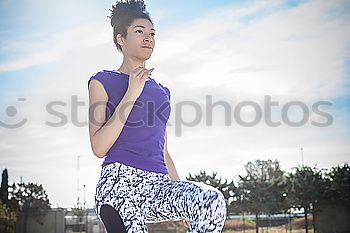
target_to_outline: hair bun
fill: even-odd
[[[122,1],[124,0],[118,0],[117,2],[116,0],[116,5],[112,5],[112,9],[108,9],[111,11],[111,15],[106,17],[109,17],[111,20],[111,26],[114,27],[115,25],[116,20],[119,18],[121,18],[126,15],[131,13],[132,12],[143,12],[147,9],[143,0],[128,0]]]

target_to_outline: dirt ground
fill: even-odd
[[[304,218],[299,218],[301,219],[296,219],[292,220],[291,227],[292,225],[292,231],[290,231],[290,225],[287,226],[287,232],[285,225],[281,226],[271,227],[267,228],[267,227],[262,228],[261,226],[259,229],[259,233],[305,233],[304,222]],[[174,222],[165,222],[161,223],[147,224],[150,233],[156,233],[160,232],[165,233],[185,233],[186,229],[183,225],[181,221]],[[255,224],[252,222],[247,222],[244,224],[242,220],[226,220],[225,225],[223,231],[225,233],[236,233],[240,232],[251,233],[255,233]],[[312,226],[312,218],[308,218],[309,229],[309,233],[313,233]],[[245,230],[243,232],[243,225],[245,226]]]
[[[298,218],[300,219],[293,219],[291,223],[291,227],[290,225],[286,225],[271,227],[260,227],[259,229],[259,233],[290,233],[305,233],[304,220],[303,218]],[[229,233],[236,233],[240,232],[251,233],[255,233],[255,224],[253,223],[245,223],[245,231],[243,231],[243,221],[239,220],[227,220],[225,223],[224,231],[222,232]],[[308,218],[309,229],[309,233],[313,233],[312,224],[312,218]],[[292,228],[292,231],[290,231],[290,228]]]

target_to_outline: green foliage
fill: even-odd
[[[289,179],[291,186],[290,194],[293,200],[293,206],[299,208],[305,208],[310,209],[314,206],[322,199],[322,195],[327,189],[326,183],[321,170],[316,169],[318,168],[313,168],[305,166],[295,168],[295,173],[289,173]]]
[[[10,211],[9,207],[4,203],[0,200],[0,216],[7,216]]]
[[[279,212],[281,208],[281,204],[284,200],[284,196],[286,185],[286,180],[284,176],[284,172],[280,169],[279,161],[275,160],[257,160],[254,162],[248,162],[245,166],[246,176],[240,176],[239,186],[237,194],[239,195],[238,202],[242,209],[254,213],[256,217],[256,232],[258,232],[259,224],[259,215],[263,212],[270,214],[273,214]]]
[[[255,221],[249,218],[245,218],[244,221],[245,222],[249,224],[255,224]]]
[[[11,186],[11,190],[10,194],[12,203],[12,208],[18,212],[19,216],[24,219],[24,228],[26,232],[27,220],[29,216],[34,219],[39,223],[42,224],[41,222],[42,218],[46,215],[46,210],[50,208],[50,204],[46,192],[43,188],[41,184],[40,185],[32,183],[13,183]]]
[[[286,179],[283,172],[280,168],[278,161],[266,160],[257,160],[254,162],[248,162],[245,166],[247,174],[245,177],[240,176],[240,180],[239,187],[241,196],[240,200],[243,202],[246,209],[257,214],[264,212],[271,214],[279,212],[281,208],[280,206],[284,199],[284,195],[287,184]]]
[[[345,163],[342,167],[338,165],[339,166],[333,167],[330,171],[326,173],[326,179],[327,189],[323,197],[324,197],[321,204],[323,205],[332,204],[336,203],[344,206],[350,209],[350,169],[349,164]]]
[[[7,169],[4,169],[2,174],[2,178],[0,190],[0,201],[3,201],[1,202],[7,204],[8,202],[8,174]]]
[[[31,212],[35,213],[41,210],[46,209],[50,209],[50,204],[46,192],[41,184],[40,185],[32,183],[13,183],[11,187],[13,189],[12,190],[11,194],[12,198],[16,200],[18,204],[18,210],[21,212]]]

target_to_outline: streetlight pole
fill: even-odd
[[[79,232],[81,233],[81,222],[80,222],[82,218],[81,214],[79,194],[79,167],[80,159],[80,155],[78,155],[77,158],[77,208],[78,218],[78,222]]]
[[[78,210],[80,205],[79,204],[79,163],[80,155],[78,155],[77,158],[77,206]]]
[[[301,158],[302,166],[304,166],[304,160],[303,149],[301,146]]]
[[[83,185],[84,189],[84,202],[85,218],[85,232],[87,233],[88,231],[88,210],[86,204],[86,186],[85,184]]]
[[[85,189],[86,185],[85,184],[83,185],[84,191],[84,203],[83,206],[85,210],[86,208],[86,198]]]

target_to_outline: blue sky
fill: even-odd
[[[349,59],[350,49],[349,15],[350,5],[348,1],[228,1],[197,0],[193,1],[167,1],[153,0],[144,2],[154,21],[157,33],[155,50],[146,67],[155,67],[153,78],[170,89],[172,98],[172,110],[168,130],[168,149],[183,180],[189,172],[196,173],[201,169],[218,172],[222,177],[230,179],[244,172],[243,165],[255,159],[277,159],[286,171],[300,163],[300,147],[304,148],[305,163],[310,166],[329,167],[349,161],[350,65]],[[14,124],[24,118],[29,120],[24,126],[16,129],[1,128],[0,139],[1,169],[8,168],[10,182],[23,180],[42,183],[47,190],[53,206],[73,207],[76,200],[76,177],[80,176],[81,184],[86,184],[88,205],[92,208],[94,189],[102,161],[93,155],[90,146],[87,126],[78,126],[72,122],[71,96],[75,95],[86,104],[78,109],[78,121],[87,121],[87,106],[88,100],[87,81],[92,74],[100,70],[118,68],[122,60],[121,54],[117,52],[111,38],[111,29],[107,16],[114,1],[44,1],[38,0],[16,1],[5,0],[0,2],[0,120],[9,124]],[[327,127],[316,127],[310,124],[311,120],[321,121],[325,118],[311,112],[309,122],[301,127],[291,127],[285,124],[280,127],[268,127],[262,121],[254,127],[239,126],[235,120],[231,126],[224,126],[223,109],[217,108],[213,115],[213,126],[206,126],[204,121],[194,127],[182,127],[182,136],[176,135],[176,104],[184,100],[194,101],[204,108],[205,95],[211,95],[214,101],[227,101],[233,108],[241,101],[254,101],[263,107],[264,96],[269,95],[280,104],[272,112],[273,119],[281,121],[281,107],[290,101],[302,101],[311,109],[312,104],[322,100],[333,102],[332,106],[322,108],[333,116],[334,123]],[[58,118],[48,114],[44,109],[49,101],[62,101],[67,104],[56,109],[67,115],[68,122],[60,127],[48,127],[44,121],[58,122]],[[255,112],[248,108],[242,111],[242,117],[248,120],[254,118]],[[289,116],[296,121],[300,118],[300,109],[290,108]],[[193,111],[185,108],[183,118],[190,122],[193,118]],[[7,116],[6,112],[9,106],[17,107],[16,116]],[[79,174],[76,170],[78,154],[81,162]],[[26,98],[24,102],[17,101],[19,97]],[[64,189],[56,184],[65,184]],[[67,195],[67,190],[71,190],[71,195]]]

